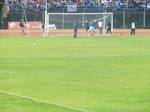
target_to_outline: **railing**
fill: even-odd
[[[113,20],[114,28],[130,28],[130,25],[133,20],[136,24],[137,28],[150,28],[150,10],[142,7],[137,7],[139,8],[133,7],[124,7],[126,6],[118,7],[106,7],[100,6],[98,7],[78,7],[77,9],[77,13],[94,13],[98,12],[98,13],[106,11],[107,12],[113,12]],[[27,19],[29,21],[43,21],[44,19],[44,10],[41,9],[37,10],[32,9],[28,9],[27,11],[26,9]],[[8,20],[11,21],[20,21],[22,16],[21,15],[21,10],[11,10],[8,16]],[[67,12],[67,8],[65,7],[61,7],[59,8],[50,8],[48,11],[48,12],[53,13],[65,13]]]

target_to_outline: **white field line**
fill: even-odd
[[[12,96],[19,97],[24,99],[31,100],[35,102],[46,104],[52,105],[60,107],[63,107],[69,109],[74,110],[78,112],[89,112],[89,111],[77,108],[71,106],[59,104],[57,103],[51,103],[47,101],[38,99],[33,97],[21,95],[9,92],[1,90],[0,89],[0,93]]]
[[[125,57],[125,56],[150,56],[150,54],[147,53],[147,54],[100,54],[100,55],[89,55],[87,54],[86,56],[85,55],[82,55],[80,56],[80,55],[78,55],[79,57],[87,59],[86,58],[94,58],[94,57]],[[71,57],[71,58],[79,58],[76,56]],[[70,58],[69,56],[66,56],[66,57]],[[54,57],[57,58],[57,56]],[[53,59],[53,56],[52,56]],[[65,57],[65,56],[64,57]]]
[[[107,54],[109,55],[105,54],[107,55],[103,54],[101,55],[89,56],[90,57],[113,57],[126,56],[141,56],[150,55],[150,54],[146,53],[148,54],[144,54],[140,53],[142,54]],[[88,56],[87,55],[87,57],[88,57]]]

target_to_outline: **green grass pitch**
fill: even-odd
[[[126,36],[122,37],[118,36],[106,37],[81,37],[77,39],[66,37],[45,38],[41,37],[13,37],[1,36],[0,39],[0,112],[150,112],[150,37],[130,36]],[[36,46],[32,44],[36,42]]]

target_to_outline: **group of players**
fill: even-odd
[[[86,20],[85,27],[86,33],[91,35],[92,37],[95,33],[95,29],[94,24],[97,23],[99,31],[99,34],[103,34],[103,29],[104,25],[102,20],[88,20],[87,22]],[[75,21],[73,26],[74,34],[75,39],[77,36],[78,27],[78,23],[79,22]],[[111,24],[109,20],[107,23],[107,32],[105,33],[109,34],[112,34],[111,28]]]
[[[94,23],[97,22],[98,27],[100,35],[101,34],[103,34],[103,24],[104,26],[103,21],[99,20],[98,21],[88,20],[87,22],[86,20],[85,27],[86,32],[92,36],[96,33],[95,32]],[[26,34],[27,27],[26,24],[23,19],[22,19],[20,23],[19,24],[21,31],[23,35],[27,35]],[[78,27],[78,23],[76,20],[73,25],[73,29],[74,33],[73,37],[76,38],[77,37]],[[131,25],[131,33],[129,34],[134,35],[135,35],[135,31],[136,27],[135,22],[132,22]],[[107,32],[105,33],[109,34],[112,34],[111,28],[111,24],[109,20],[107,23]],[[44,28],[45,26],[43,22],[41,25],[42,32],[43,34],[45,29]]]

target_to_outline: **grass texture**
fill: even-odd
[[[1,36],[0,39],[0,112],[150,112],[150,38],[137,36],[128,36],[120,37],[122,36],[102,37],[80,37],[77,39],[70,37],[56,37],[52,38],[48,37],[47,38],[41,37],[22,37],[24,36],[13,37]]]

